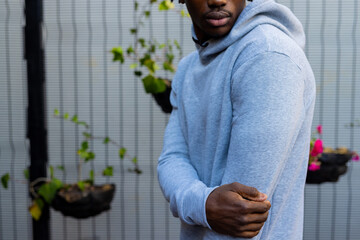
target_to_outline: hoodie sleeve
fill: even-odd
[[[230,143],[226,168],[221,184],[231,183],[236,181],[242,184],[255,187],[260,191],[267,194],[271,200],[279,179],[288,161],[305,117],[304,96],[304,75],[298,65],[294,63],[290,57],[281,53],[273,52],[260,53],[239,67],[233,75],[232,84],[232,92],[233,116]]]
[[[166,198],[170,203],[170,208],[174,216],[179,218],[186,223],[190,225],[201,225],[210,228],[206,218],[205,205],[208,196],[215,188],[209,188],[201,181],[199,179],[197,172],[190,162],[189,157],[187,144],[184,138],[179,121],[176,88],[176,83],[173,81],[172,88],[171,97],[170,97],[173,108],[165,133],[163,150],[158,163],[158,177],[161,188]]]

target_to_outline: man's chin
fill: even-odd
[[[222,32],[218,32],[210,34],[208,35],[212,38],[215,39],[219,39],[224,37],[229,34],[230,31],[226,31]]]
[[[232,27],[232,24],[231,27],[228,23],[228,25],[216,28],[212,28],[208,33],[208,37],[209,36],[212,38],[221,38],[227,35],[231,31]]]

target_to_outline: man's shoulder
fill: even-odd
[[[269,24],[264,24],[256,27],[245,36],[241,39],[233,46],[238,52],[238,57],[235,65],[238,66],[252,59],[261,54],[265,54],[271,52],[285,55],[294,60],[294,62],[299,63],[299,58],[304,58],[305,56],[303,51],[301,47],[297,44],[295,40],[285,33],[276,27]]]
[[[301,48],[297,42],[297,41],[301,41],[301,39],[294,39],[295,36],[291,36],[290,37],[291,33],[284,32],[284,31],[273,25],[268,23],[264,24],[261,24],[252,29],[249,33],[244,36],[240,41],[243,41],[263,46],[263,47],[267,48],[276,46],[282,48],[287,45],[289,45],[296,44],[301,50]]]

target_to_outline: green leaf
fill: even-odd
[[[88,124],[86,122],[82,121],[78,121],[77,123],[76,121],[76,124],[81,125],[87,128],[88,128]]]
[[[138,163],[138,161],[136,157],[135,156],[132,160],[133,163],[136,164]]]
[[[30,176],[29,175],[29,169],[27,168],[23,170],[24,178],[28,180],[29,180]]]
[[[114,63],[116,61],[120,61],[121,64],[124,63],[125,59],[124,58],[123,50],[120,46],[118,47],[114,47],[111,51],[113,54],[113,59]]]
[[[89,158],[89,160],[93,160],[95,157],[95,153],[91,152],[89,152],[88,160]]]
[[[174,40],[174,44],[178,50],[181,50],[181,47],[178,41],[176,40]]]
[[[155,61],[151,59],[147,59],[144,63],[144,66],[152,73],[153,73],[157,70],[159,69],[159,68]]]
[[[140,169],[136,167],[133,169],[129,168],[128,171],[133,173],[140,174],[142,173],[142,169],[141,171]]]
[[[156,2],[158,0],[150,0],[150,2],[151,4]]]
[[[137,174],[141,174],[142,173],[142,169],[141,171],[140,169],[136,167],[134,170],[135,173]]]
[[[87,132],[83,132],[83,136],[89,139],[90,138],[93,136],[91,134]]]
[[[161,11],[168,10],[174,8],[174,4],[169,0],[166,0],[162,1],[159,5],[159,10]]]
[[[103,171],[103,176],[113,176],[113,167],[111,166],[106,167]]]
[[[144,49],[146,47],[145,40],[146,39],[141,38],[139,39],[138,40],[138,41]]]
[[[167,61],[171,64],[172,63],[174,58],[174,54],[168,53],[167,52],[166,57]]]
[[[78,154],[80,158],[85,160],[85,162],[87,162],[88,156],[88,152],[85,150],[80,150],[79,149]]]
[[[150,54],[151,53],[155,53],[156,51],[156,45],[152,44],[149,49]]]
[[[145,16],[145,17],[149,17],[151,13],[150,11],[146,11],[144,12]]]
[[[108,144],[110,142],[110,138],[109,137],[105,137],[103,142],[104,144]]]
[[[81,159],[86,159],[88,155],[87,151],[85,150],[79,149],[77,153]]]
[[[38,194],[43,197],[46,202],[50,204],[54,197],[56,193],[57,192],[53,189],[55,188],[51,188],[50,183],[45,183],[41,185],[38,191]]]
[[[172,64],[168,62],[164,62],[163,65],[163,69],[167,71],[169,71],[173,73],[175,72],[175,70]]]
[[[135,28],[131,28],[130,31],[131,34],[136,34],[137,33],[137,29]]]
[[[77,123],[78,121],[78,116],[76,115],[74,115],[71,120],[72,122]]]
[[[57,168],[58,169],[62,171],[65,171],[65,167],[62,165],[58,165]]]
[[[87,150],[88,148],[88,141],[83,141],[81,147],[82,150]]]
[[[166,85],[164,81],[162,79],[156,78],[152,75],[148,74],[150,75],[148,75],[142,79],[143,83],[146,93],[160,93],[165,91],[166,89]]]
[[[9,173],[4,174],[1,178],[1,182],[3,187],[6,189],[8,188],[8,183],[10,179],[10,177]]]
[[[54,177],[54,168],[51,164],[49,167],[50,174],[50,178],[53,179]]]
[[[181,10],[180,13],[182,17],[185,17],[190,18],[190,14],[184,10]]]
[[[129,56],[130,54],[135,52],[132,46],[130,46],[129,48],[128,46],[127,53]]]
[[[84,191],[85,187],[85,185],[84,181],[79,181],[78,180],[77,185],[81,191]]]
[[[138,64],[134,63],[130,65],[130,69],[134,69],[137,68]]]
[[[139,61],[142,66],[144,65],[146,61],[151,60],[151,58],[150,54],[145,54],[144,57],[142,57]]]
[[[314,146],[314,141],[311,141],[310,144],[310,148],[311,150]]]
[[[43,210],[44,205],[45,205],[44,201],[40,198],[35,198],[34,200],[41,210],[42,208]]]
[[[134,75],[139,77],[142,76],[142,71],[134,71]]]
[[[89,177],[91,182],[94,183],[94,177],[95,179],[94,170],[90,170],[89,173]]]
[[[59,110],[58,109],[54,109],[54,114],[55,116],[59,116]]]
[[[43,197],[45,201],[50,205],[57,192],[62,186],[63,185],[61,181],[55,178],[53,178],[50,183],[45,183],[41,185],[38,191],[38,194]]]
[[[92,152],[87,152],[87,156],[85,158],[85,162],[87,162],[94,159],[95,158],[95,154]]]
[[[122,159],[123,160],[125,156],[127,150],[125,149],[127,148],[120,148],[119,151],[119,155],[120,159]]]
[[[69,117],[69,113],[65,113],[63,116],[63,117],[66,121]]]
[[[159,49],[162,49],[166,47],[166,44],[160,44],[159,47]]]
[[[138,9],[139,3],[136,1],[135,0],[134,6],[134,10],[137,11]]]
[[[56,178],[54,178],[51,180],[51,184],[54,185],[57,190],[61,188],[63,185],[62,181]]]

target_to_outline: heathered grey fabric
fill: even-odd
[[[158,174],[160,185],[174,215],[182,220],[181,239],[234,239],[231,237],[218,234],[210,229],[206,219],[205,203],[209,194],[220,185],[235,182],[255,187],[260,191],[266,193],[272,205],[268,219],[259,235],[253,239],[287,240],[302,239],[304,191],[309,149],[310,134],[315,98],[315,80],[310,66],[303,51],[305,38],[302,26],[289,9],[270,0],[254,0],[242,12],[231,32],[222,39],[210,40],[207,47],[197,46],[197,50],[182,60],[173,81],[171,99],[174,109],[170,117],[165,134],[163,151],[159,159]]]

